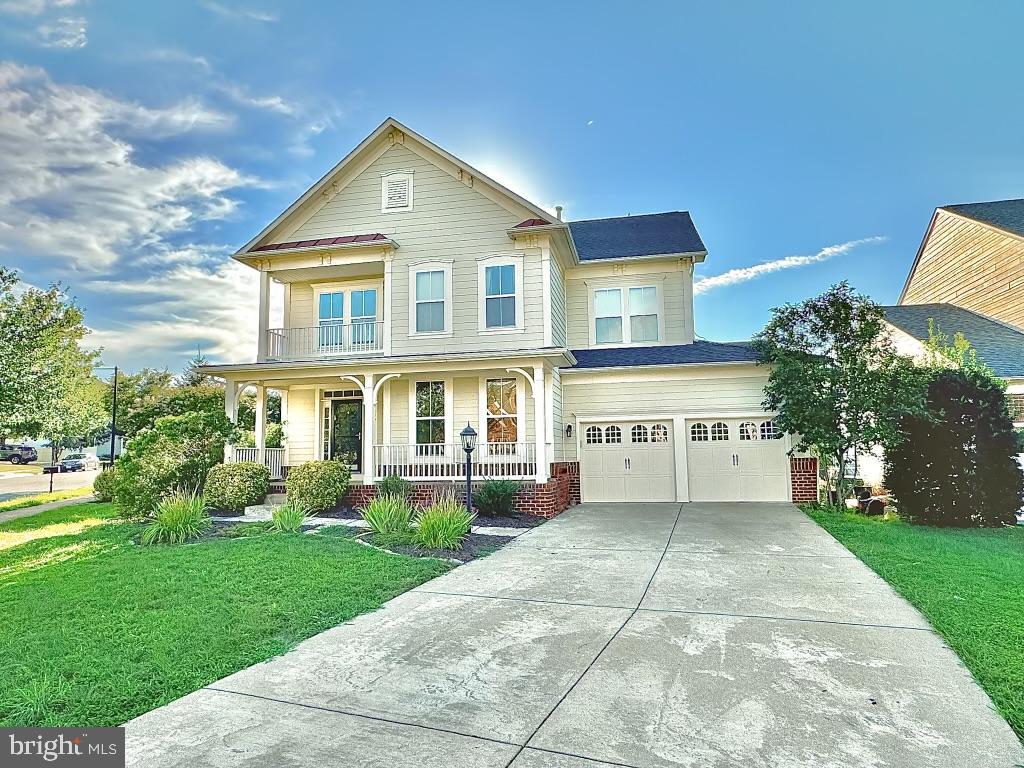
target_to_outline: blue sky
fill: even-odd
[[[1019,74],[1024,68],[1024,3],[993,3],[563,3],[559,4],[260,2],[101,2],[97,0],[0,0],[0,260],[37,286],[62,279],[78,297],[109,364],[181,367],[198,345],[215,360],[247,360],[254,354],[255,280],[227,258],[390,114],[544,207],[562,204],[569,219],[689,209],[710,251],[699,277],[730,276],[707,284],[696,300],[697,331],[702,338],[745,339],[762,327],[772,306],[814,295],[844,277],[879,301],[894,303],[935,205],[1024,196],[1024,109]]]

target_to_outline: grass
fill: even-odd
[[[41,474],[42,470],[42,464],[22,464],[18,465],[12,464],[8,461],[0,461],[0,474],[8,472],[26,472],[34,474]]]
[[[1024,527],[993,529],[948,529],[911,525],[898,520],[880,520],[853,514],[807,509],[808,514],[890,584],[924,614],[964,662],[1020,738],[1024,739]]]
[[[384,601],[448,570],[446,562],[389,555],[340,536],[264,534],[235,538],[207,538],[191,544],[145,547],[137,544],[143,526],[118,519],[111,504],[91,503],[64,507],[0,525],[0,591],[0,726],[114,726],[250,665],[286,651],[305,638],[380,606]]]
[[[74,499],[92,495],[93,491],[91,486],[88,487],[42,493],[30,496],[24,496],[0,502],[0,512],[21,509],[61,500]]]

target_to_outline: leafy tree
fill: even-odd
[[[843,281],[820,296],[772,310],[772,319],[755,339],[761,363],[771,366],[764,402],[766,410],[777,411],[776,424],[796,437],[798,450],[813,450],[833,472],[834,491],[843,496],[845,459],[852,451],[868,451],[878,444],[887,449],[900,443],[899,415],[922,410],[923,374],[910,360],[897,354],[885,329],[883,309],[863,295],[857,294]]]
[[[133,374],[123,371],[118,371],[117,388],[117,428],[119,433],[128,436],[134,435],[139,429],[140,419],[132,418],[133,413],[152,407],[158,401],[168,396],[174,385],[172,373],[165,369],[145,368]],[[108,388],[105,394],[104,406],[108,414],[112,407],[112,389]],[[154,426],[152,421],[141,426]],[[129,425],[136,425],[129,434]]]
[[[1004,384],[978,368],[954,368],[932,368],[926,396],[926,412],[906,414],[899,423],[907,439],[886,452],[886,483],[896,500],[902,517],[917,523],[961,527],[1014,525],[1016,512],[1024,501],[1024,475],[1016,460],[1016,437],[1007,410]]]
[[[84,325],[82,312],[61,286],[55,285],[46,290],[23,285],[13,270],[0,267],[0,443],[9,437],[44,435],[47,429],[56,429],[65,403],[77,397],[77,390],[89,381],[97,353],[80,349],[80,343],[88,332]]]
[[[240,428],[254,431],[256,403],[255,392],[245,392],[240,395],[238,406],[238,424]],[[267,424],[281,424],[281,397],[279,393],[272,391],[267,391]]]
[[[53,463],[58,462],[63,451],[67,449],[78,449],[91,442],[109,422],[109,413],[104,406],[104,397],[107,387],[106,383],[91,377],[80,381],[74,382],[60,402],[58,407],[49,409],[45,414],[41,427],[41,434],[49,436],[53,455]]]

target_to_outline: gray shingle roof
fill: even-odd
[[[1024,334],[988,317],[951,304],[935,303],[931,304],[888,306],[883,308],[889,323],[921,341],[927,341],[929,337],[929,319],[933,319],[939,330],[950,337],[960,331],[977,351],[978,357],[988,365],[999,377],[1024,377]]]
[[[654,214],[576,221],[568,223],[580,260],[585,261],[666,254],[687,253],[706,253],[706,249],[688,212],[669,212]]]
[[[572,350],[577,362],[573,369],[590,369],[610,367],[723,363],[732,362],[753,362],[757,360],[757,355],[749,342],[720,342],[696,341],[691,344],[633,347],[586,349]]]
[[[1024,199],[1006,200],[942,206],[943,209],[1008,231],[1024,237]]]

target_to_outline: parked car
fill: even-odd
[[[37,460],[38,456],[36,449],[34,447],[25,445],[6,445],[0,447],[0,461],[8,461],[13,464],[26,464]]]
[[[63,472],[83,471],[100,468],[100,463],[97,457],[82,453],[76,453],[69,455],[61,460],[60,465]]]

